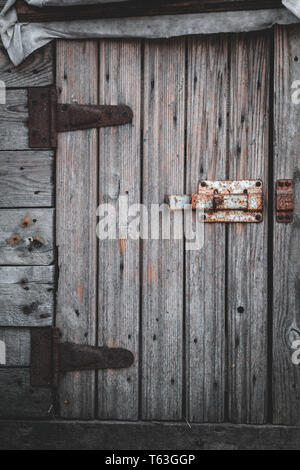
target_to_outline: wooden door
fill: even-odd
[[[73,100],[83,103],[118,104],[125,103],[133,109],[133,125],[60,135],[57,155],[57,216],[59,275],[56,323],[63,333],[63,339],[93,344],[126,347],[134,352],[136,363],[128,370],[70,373],[61,382],[59,393],[61,414],[66,417],[136,420],[183,420],[203,422],[231,421],[249,423],[265,423],[268,415],[268,230],[268,182],[269,176],[271,39],[269,34],[261,33],[242,36],[226,36],[183,38],[167,41],[111,41],[59,42],[57,46],[57,84],[61,89],[61,102]],[[221,179],[262,179],[264,183],[265,210],[263,224],[213,224],[205,226],[205,245],[200,251],[185,251],[185,240],[135,240],[125,239],[98,241],[96,235],[96,208],[99,203],[118,204],[118,196],[127,195],[129,203],[163,203],[167,194],[194,192],[200,178]]]

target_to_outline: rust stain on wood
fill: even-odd
[[[152,285],[153,282],[155,278],[155,270],[152,265],[152,263],[148,263],[147,270],[147,274],[148,284],[151,285]]]
[[[22,239],[19,234],[13,234],[9,239],[8,241],[11,246],[13,246],[19,243]]]
[[[83,286],[80,284],[79,283],[76,287],[76,290],[77,296],[80,302],[82,302],[83,296]]]
[[[21,222],[21,224],[20,224],[22,228],[25,228],[34,223],[31,219],[30,215],[28,213]]]
[[[124,238],[118,240],[118,245],[119,251],[122,256],[126,250],[126,239],[122,239]]]

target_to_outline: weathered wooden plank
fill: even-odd
[[[182,415],[182,379],[183,327],[183,274],[184,270],[183,253],[183,240],[172,240],[159,240],[151,239],[143,241],[143,250],[142,339],[143,362],[142,371],[142,416],[146,419],[180,419]],[[143,170],[143,202],[147,207],[150,215],[151,204],[164,204],[166,194],[184,193],[184,126],[185,104],[185,39],[170,41],[146,42],[144,56],[144,147]],[[162,217],[166,222],[169,211],[165,207]]]
[[[298,25],[293,27],[275,27],[274,102],[274,186],[277,179],[284,178],[291,178],[294,182],[294,196],[295,200],[294,219],[292,224],[285,224],[277,223],[274,216],[273,290],[274,294],[273,307],[273,419],[274,423],[295,424],[300,424],[300,366],[292,364],[293,342],[300,340],[300,256],[299,252],[300,240],[300,160],[299,156],[300,138],[300,117],[299,91],[299,82],[292,84],[300,79],[300,63],[298,59],[300,47],[300,29]]]
[[[29,368],[0,368],[0,394],[1,398],[0,403],[0,418],[20,418],[49,417],[49,413],[51,409],[52,401],[52,393],[50,388],[31,387],[30,382],[30,373]]]
[[[38,151],[14,152],[11,151],[7,152],[0,152],[0,207],[40,207],[53,205],[54,197],[53,199],[54,183],[53,179],[54,161],[54,156],[52,151]]]
[[[230,110],[229,145],[229,179],[262,179],[264,186],[265,207],[263,224],[230,224],[228,234],[228,324],[229,419],[234,422],[251,423],[262,423],[266,422],[267,406],[267,325],[268,308],[267,287],[268,221],[267,212],[268,162],[269,91],[270,69],[270,43],[268,34],[234,36],[231,43]]]
[[[54,309],[54,280],[55,270],[54,266],[39,266],[21,267],[0,267],[0,326],[12,326],[17,327],[24,326],[28,327],[43,326],[47,326],[52,324]]]
[[[119,4],[116,2],[93,5],[86,5],[58,8],[54,7],[34,8],[29,5],[22,0],[17,0],[17,9],[19,21],[28,22],[62,21],[101,18],[148,16],[159,15],[176,14],[240,10],[271,8],[279,8],[282,6],[280,0],[205,0],[187,0],[179,1],[167,0],[155,1],[150,4],[147,2],[128,2]]]
[[[54,255],[53,251],[54,247],[53,233],[54,209],[37,209],[27,208],[25,209],[0,209],[0,265],[47,265],[53,262]]]
[[[12,87],[16,88],[32,86],[46,86],[52,84],[54,81],[54,44],[49,44],[39,49],[29,56],[22,64],[17,67],[14,67],[2,45],[0,47],[0,80],[4,81],[6,88]]]
[[[8,421],[2,420],[0,424],[0,450],[12,449],[19,450],[23,449],[56,450],[109,450],[113,451],[122,450],[174,450],[178,451],[191,450],[299,450],[300,427],[295,427],[264,425],[257,426],[251,425],[213,424],[195,424],[189,429],[186,423],[139,423],[117,422],[61,421],[57,420],[49,421]]]
[[[59,135],[57,153],[57,234],[59,277],[57,299],[57,325],[62,333],[62,339],[83,343],[95,344],[96,311],[96,222],[97,188],[97,131],[95,129]],[[97,103],[98,87],[98,43],[94,41],[58,41],[57,46],[57,84],[61,89],[61,102],[76,100],[80,103]],[[60,381],[59,398],[61,413],[64,417],[90,418],[94,416],[95,372],[91,371],[67,373]]]
[[[5,363],[1,362],[0,358],[0,364],[2,367],[21,366],[30,366],[30,329],[22,328],[4,328],[0,327],[0,341],[4,342],[5,352]],[[0,323],[2,318],[0,313]]]
[[[140,290],[139,273],[139,240],[120,239],[99,241],[99,344],[124,347],[132,351],[135,356],[134,366],[127,370],[119,370],[113,374],[110,370],[99,372],[98,388],[99,417],[113,419],[137,419],[139,402],[138,398],[139,332],[139,294]],[[100,203],[110,203],[118,212],[119,196],[127,197],[128,205],[140,202],[140,148],[141,70],[141,42],[127,41],[102,41],[100,47],[99,102],[105,104],[117,104],[124,103],[131,107],[134,116],[132,124],[115,128],[100,129],[99,142],[99,173]]]
[[[27,90],[7,90],[6,95],[6,104],[0,104],[0,150],[11,150],[28,149],[28,132],[27,121],[28,117],[27,106]]]
[[[186,283],[187,359],[188,369],[187,373],[189,405],[188,416],[191,421],[216,422],[224,420],[225,376],[225,255],[225,224],[206,224],[204,228],[204,243],[202,247],[186,252]],[[191,194],[197,191],[199,179],[226,180],[226,148],[227,120],[226,111],[228,71],[228,38],[221,36],[207,38],[196,38],[188,40],[187,154],[186,193]]]

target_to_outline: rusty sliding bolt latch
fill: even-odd
[[[276,185],[276,218],[277,222],[282,223],[291,223],[293,220],[294,201],[293,190],[293,179],[278,179]]]
[[[236,222],[247,223],[251,222],[256,223],[262,222],[263,218],[263,184],[261,180],[219,181],[200,180],[198,187],[198,192],[191,195],[172,195],[168,196],[168,201],[170,210],[177,210],[184,209],[186,205],[190,204],[192,208],[204,211],[203,222]]]

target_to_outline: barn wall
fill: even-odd
[[[49,45],[35,53],[20,66],[16,68],[12,66],[2,46],[0,46],[0,80],[4,81],[6,86],[6,104],[0,106],[0,299],[0,341],[5,342],[6,356],[6,363],[0,365],[0,417],[47,417],[51,408],[52,398],[50,389],[31,388],[29,380],[30,348],[30,327],[52,325],[54,314],[55,259],[54,224],[54,152],[50,150],[29,150],[28,145],[27,112],[27,87],[49,85],[54,83],[54,46]]]

